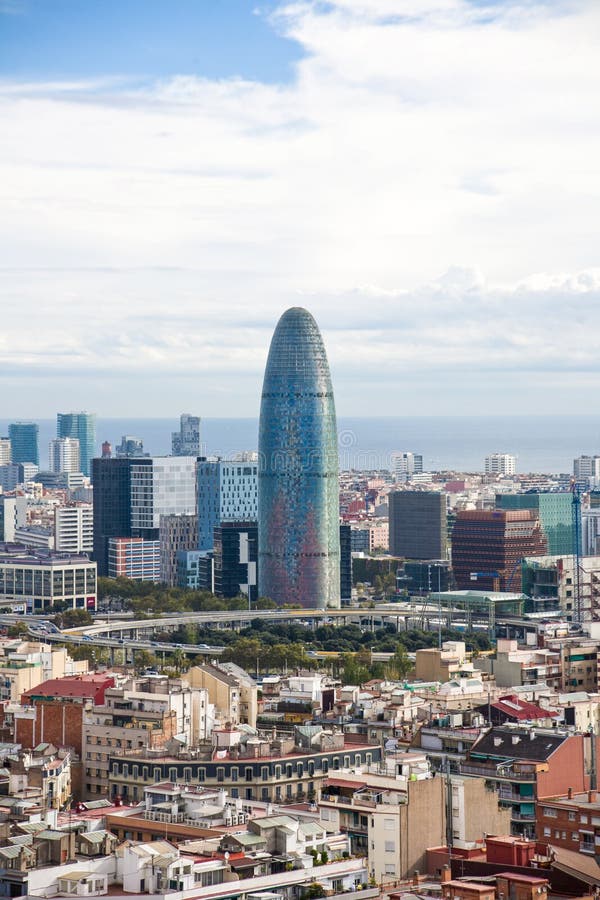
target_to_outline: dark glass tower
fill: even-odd
[[[298,604],[307,608],[323,608],[340,605],[340,548],[337,433],[333,392],[325,348],[316,322],[307,310],[295,307],[286,311],[280,319],[271,342],[263,386],[259,432],[258,516],[259,524],[259,594],[280,603]]]

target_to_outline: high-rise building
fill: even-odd
[[[160,583],[175,587],[178,583],[178,553],[197,550],[198,524],[196,514],[172,514],[170,515],[161,515],[159,525],[160,559]]]
[[[257,520],[258,488],[258,463],[251,459],[229,460],[207,460],[199,459],[197,467],[198,548],[202,551],[211,551],[214,545],[214,529],[223,522],[230,521],[247,522]]]
[[[529,492],[521,494],[496,494],[496,506],[500,509],[529,509],[537,511],[547,542],[547,553],[554,555],[565,555],[572,554],[574,545],[573,512],[573,495],[569,492]]]
[[[180,415],[180,430],[177,432],[172,432],[172,456],[192,456],[196,457],[200,456],[200,417],[194,416],[187,414]]]
[[[121,444],[115,448],[115,456],[118,458],[126,458],[131,457],[138,458],[150,455],[144,453],[142,439],[131,435],[122,435]]]
[[[414,560],[445,559],[447,554],[447,498],[445,493],[424,491],[396,491],[389,494],[389,543],[390,553],[394,556]]]
[[[12,460],[11,447],[11,443],[10,438],[6,437],[0,437],[0,465],[6,465],[10,464]]]
[[[516,471],[516,465],[517,457],[511,454],[495,452],[485,457],[484,464],[484,474],[505,475],[514,475]]]
[[[0,493],[0,542],[14,542],[16,529],[26,526],[27,516],[27,498],[24,496],[7,496]]]
[[[62,552],[91,554],[93,547],[93,511],[92,504],[84,503],[73,503],[55,508],[55,549]]]
[[[271,342],[264,379],[259,426],[259,494],[258,501],[259,541],[259,594],[280,603],[292,603],[311,608],[339,607],[340,603],[340,549],[337,430],[333,391],[325,348],[316,321],[306,309],[290,308],[280,318]]]
[[[140,545],[114,545],[113,560],[123,560],[123,566],[135,569],[126,559],[127,554],[133,554],[145,574],[151,569],[156,575],[156,581],[160,580],[159,528],[161,515],[181,514],[194,515],[196,510],[196,459],[191,457],[145,457],[141,458],[97,458],[93,460],[94,504],[94,555],[100,576],[109,575],[109,539],[114,538],[137,538],[152,542],[155,547],[144,548]],[[156,560],[150,565],[148,561],[155,552]]]
[[[80,464],[80,449],[79,440],[75,438],[66,437],[53,439],[49,444],[49,470],[56,473],[63,472],[75,473],[81,471]]]
[[[234,597],[241,594],[247,596],[250,603],[257,600],[257,542],[258,532],[256,522],[223,522],[215,528],[214,553],[214,590],[217,595],[227,597]]]
[[[113,578],[125,577],[132,580],[160,582],[161,578],[160,559],[160,541],[138,537],[109,537],[108,542],[108,577]]]
[[[57,437],[69,437],[78,439],[80,447],[80,465],[82,473],[89,477],[91,473],[91,461],[95,454],[96,435],[95,424],[95,414],[84,412],[78,413],[57,413]]]
[[[39,459],[38,436],[39,429],[37,423],[25,422],[17,422],[9,425],[9,437],[11,445],[12,463],[24,463],[28,462],[39,466]]]
[[[341,605],[349,605],[352,598],[352,584],[353,582],[352,569],[351,526],[347,524],[340,524],[340,591]]]
[[[547,543],[537,511],[526,509],[522,510],[458,510],[452,533],[452,563],[457,589],[519,591],[521,584],[521,562],[525,557],[546,555]]]
[[[573,471],[574,477],[577,482],[587,482],[587,487],[595,487],[600,486],[600,455],[591,456],[583,455],[573,460]]]
[[[423,473],[423,459],[422,455],[411,452],[399,452],[392,455],[393,471],[396,480],[403,481],[410,479],[415,474],[419,474]]]

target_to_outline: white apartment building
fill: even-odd
[[[55,549],[62,552],[79,553],[91,553],[93,546],[93,504],[80,503],[57,507],[55,511]]]
[[[198,517],[199,549],[206,551],[213,549],[213,536],[215,527],[225,521],[256,521],[258,513],[258,462],[253,459],[243,459],[228,461],[218,460],[198,462]]]
[[[484,474],[513,475],[516,473],[516,467],[517,457],[512,454],[495,452],[485,457],[484,464]]]
[[[574,478],[578,481],[588,481],[589,485],[595,487],[600,481],[600,455],[591,456],[583,455],[573,460],[573,470]]]
[[[0,437],[0,465],[7,465],[11,463],[12,457],[11,442],[10,438],[6,437]]]
[[[55,438],[49,442],[49,470],[56,473],[63,472],[76,473],[81,471],[80,464],[80,444],[78,439],[69,437]]]
[[[0,495],[0,540],[8,542],[14,542],[16,529],[25,525],[27,520],[27,498],[23,496],[8,497]]]
[[[423,456],[409,451],[393,453],[392,457],[393,473],[397,481],[404,481],[415,474],[419,474],[423,472]]]

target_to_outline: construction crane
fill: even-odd
[[[574,601],[574,621],[580,624],[583,620],[583,615],[581,589],[581,501],[579,485],[573,477],[570,484],[570,489],[572,496],[572,505],[573,563]]]

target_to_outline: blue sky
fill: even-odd
[[[600,144],[599,0],[270,0],[266,5],[238,0],[0,0],[0,297],[0,384],[5,416],[48,417],[59,407],[92,409],[102,416],[176,416],[183,408],[207,416],[256,416],[269,341],[279,316],[289,305],[306,305],[321,325],[330,360],[338,410],[343,415],[522,413],[595,410],[600,390],[600,357],[590,335],[600,333]]]
[[[211,78],[238,77],[269,82],[289,80],[292,76],[292,64],[301,54],[300,46],[283,37],[269,24],[268,17],[274,3],[254,3],[249,0],[95,0],[0,0],[0,12],[4,9],[0,30],[0,76],[15,78],[56,80],[86,77],[128,76],[134,79],[185,74]]]

